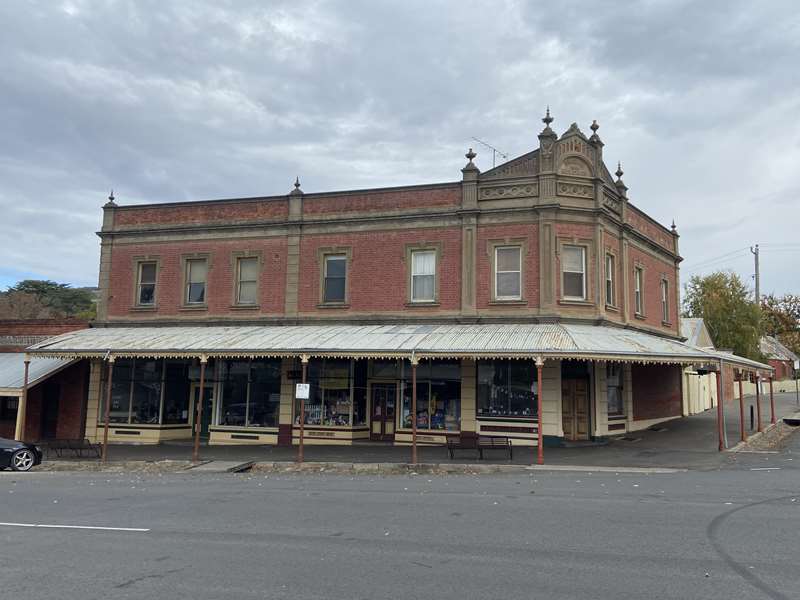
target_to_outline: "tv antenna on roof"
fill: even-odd
[[[504,159],[504,160],[508,160],[508,155],[489,144],[473,136],[472,139],[487,148],[491,150],[493,154],[492,167],[494,168],[496,165],[496,158],[498,155]]]

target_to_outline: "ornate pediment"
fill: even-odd
[[[538,150],[533,151],[513,159],[481,174],[480,180],[493,179],[499,179],[519,177],[528,177],[538,175]]]
[[[592,177],[592,172],[590,166],[582,159],[575,156],[566,156],[561,162],[559,169],[559,173],[563,175],[578,177]]]

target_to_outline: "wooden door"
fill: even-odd
[[[589,440],[590,407],[589,402],[589,379],[562,379],[562,423],[565,439],[570,440]]]
[[[394,435],[397,386],[393,383],[377,383],[372,385],[370,438],[374,440],[392,440]]]

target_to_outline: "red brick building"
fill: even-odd
[[[514,443],[535,444],[539,435],[581,440],[632,430],[681,415],[682,365],[714,362],[714,355],[682,343],[679,312],[679,251],[677,230],[657,223],[629,200],[620,167],[612,177],[603,160],[603,145],[594,122],[587,138],[574,123],[558,137],[547,114],[537,149],[481,174],[469,150],[459,181],[356,191],[304,193],[298,180],[287,195],[223,200],[120,206],[112,198],[104,207],[97,328],[31,349],[32,354],[90,359],[92,371],[85,431],[94,438],[103,422],[108,359],[115,365],[109,407],[111,440],[152,442],[189,436],[200,405],[200,428],[211,443],[292,443],[302,423],[307,442],[348,443],[363,437],[409,443],[415,424],[419,442],[441,443],[450,436],[507,435]],[[312,393],[302,412],[292,390],[305,365]]]

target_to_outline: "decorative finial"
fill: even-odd
[[[593,120],[592,124],[590,127],[590,128],[596,136],[597,129],[598,130],[599,129],[599,125],[596,120]]]
[[[619,180],[620,179],[624,173],[621,167],[621,162],[618,162],[618,168],[615,174]]]
[[[295,181],[293,185],[294,185],[294,189],[290,192],[290,195],[302,195],[303,191],[300,189],[300,185],[299,176],[297,176]]]
[[[671,225],[671,229],[673,233],[676,233],[677,230],[676,225],[674,220],[673,218]]]
[[[554,119],[552,118],[550,114],[549,105],[547,105],[546,114],[546,115],[542,120],[545,124],[548,129],[550,125],[550,123],[552,123]]]
[[[471,164],[473,160],[477,155],[473,150],[471,147],[465,155],[465,156]]]
[[[107,207],[112,208],[117,206],[115,202],[114,201],[115,199],[113,190],[112,188],[108,197],[108,201],[105,203],[104,207]]]

